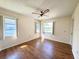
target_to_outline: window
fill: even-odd
[[[40,33],[40,23],[39,22],[35,22],[35,33]]]
[[[42,22],[35,22],[35,33],[41,33],[42,32],[44,34],[50,34],[50,35],[54,34],[54,22],[46,22],[40,23]]]
[[[53,22],[47,22],[43,23],[43,33],[46,34],[53,34]]]
[[[17,35],[17,30],[16,27],[17,29],[16,24],[16,19],[7,17],[5,17],[3,22],[4,28],[4,37],[16,37]]]

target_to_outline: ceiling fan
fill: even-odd
[[[48,13],[50,10],[48,9],[44,10],[40,10],[40,13],[34,12],[32,12],[32,14],[36,14],[40,16],[40,17],[44,16],[48,16],[44,14]]]

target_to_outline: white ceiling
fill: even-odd
[[[47,13],[49,19],[50,18],[54,17],[52,18],[56,17],[54,18],[59,17],[68,16],[72,15],[73,12],[75,8],[78,1],[79,0],[0,0],[0,7],[2,7],[16,12],[28,15],[36,17],[35,16],[37,15],[34,15],[31,13],[38,9],[47,9],[47,8],[51,10],[49,11],[51,12]]]

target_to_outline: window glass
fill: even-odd
[[[12,36],[10,37],[15,36],[17,35],[16,30],[16,19],[5,17],[4,22],[4,35],[7,36]]]
[[[40,33],[40,23],[38,21],[36,24],[35,22],[36,28],[36,33]]]
[[[45,22],[47,23],[43,23],[43,33],[46,34],[52,34],[53,28],[53,23],[51,22]]]

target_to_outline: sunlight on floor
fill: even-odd
[[[29,45],[23,45],[21,46],[19,47],[21,48],[25,48]]]
[[[43,43],[45,39],[44,34],[42,34],[41,37],[41,43]]]

